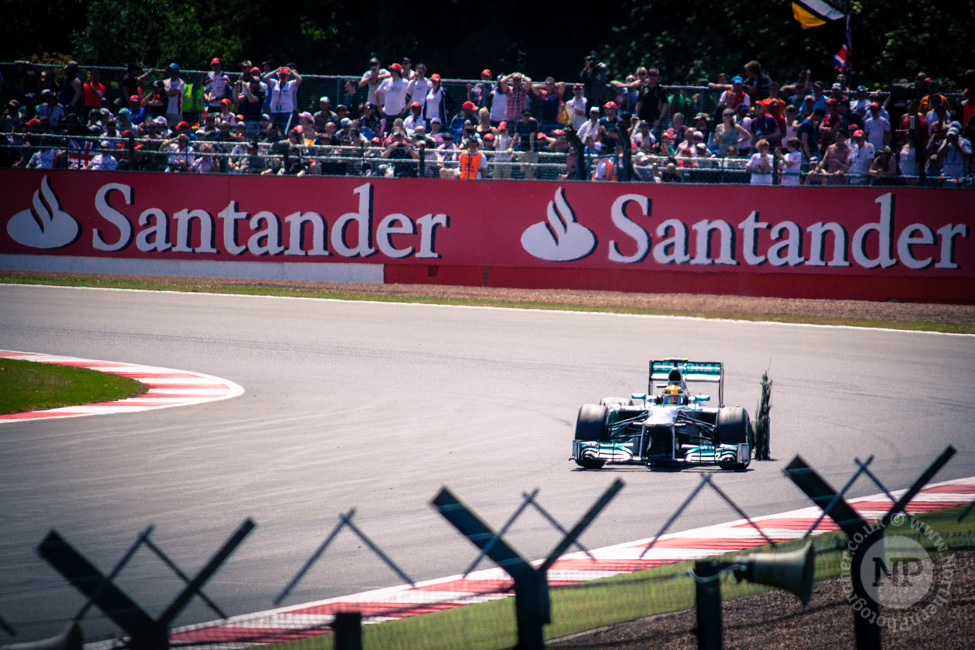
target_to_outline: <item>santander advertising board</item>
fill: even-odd
[[[975,272],[968,190],[938,191],[901,188],[800,188],[642,184],[461,181],[430,179],[307,178],[17,170],[0,173],[6,198],[0,233],[0,255],[65,256],[163,260],[182,259],[259,262],[445,265],[458,267],[576,269],[836,275],[972,278]]]

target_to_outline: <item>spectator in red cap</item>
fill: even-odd
[[[426,123],[422,116],[422,106],[419,101],[415,101],[410,104],[409,113],[405,119],[403,124],[408,136],[413,137],[417,126],[426,128]]]
[[[390,66],[390,77],[381,82],[376,91],[376,103],[384,120],[384,133],[388,133],[391,129],[395,119],[403,117],[407,111],[408,81],[403,78],[403,68],[399,63],[395,63]]]
[[[867,139],[874,147],[877,152],[890,144],[892,132],[890,122],[881,114],[880,105],[876,102],[871,102],[868,107],[868,113],[865,118],[863,131],[865,132]]]
[[[229,100],[232,95],[231,91],[232,87],[230,79],[223,71],[221,62],[219,58],[213,58],[211,61],[211,71],[207,73],[205,82],[203,98],[209,110],[219,111],[221,106],[221,101],[225,99]]]
[[[866,140],[864,131],[857,129],[852,134],[852,144],[849,159],[850,185],[866,184],[868,181],[868,173],[871,167],[876,154],[876,149],[870,142]]]
[[[475,104],[478,108],[485,107],[490,109],[493,86],[493,78],[490,69],[484,69],[481,73],[479,82],[475,84],[467,84],[467,99]]]
[[[297,107],[297,92],[303,78],[291,67],[285,66],[273,71],[269,72],[264,76],[264,80],[268,85],[268,90],[270,102],[271,119],[279,124],[284,131],[288,131],[294,120],[294,114]]]
[[[461,107],[461,112],[454,116],[449,130],[455,141],[461,142],[463,137],[465,126],[469,125],[473,128],[476,123],[476,119],[475,115],[477,108],[471,101],[465,101]]]
[[[426,125],[431,128],[431,120],[436,117],[442,126],[447,123],[447,115],[453,112],[455,104],[455,100],[441,87],[441,75],[434,73],[430,78],[431,86],[424,98],[415,98],[423,107],[422,114]]]

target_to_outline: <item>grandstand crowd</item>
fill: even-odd
[[[616,181],[834,185],[843,184],[970,186],[975,176],[971,142],[975,136],[975,87],[951,96],[923,72],[881,90],[849,86],[843,73],[828,82],[815,80],[807,69],[786,85],[773,81],[756,60],[744,64],[740,75],[723,74],[688,87],[663,84],[658,69],[642,67],[613,80],[605,64],[592,55],[583,61],[578,79],[536,81],[520,71],[496,75],[486,68],[477,80],[447,80],[406,58],[386,66],[373,57],[362,75],[339,77],[300,74],[294,64],[243,61],[227,71],[219,58],[211,59],[209,71],[183,71],[176,62],[159,71],[131,64],[125,69],[38,66],[26,61],[0,65],[0,92],[8,101],[0,118],[0,167],[294,175],[422,176],[448,178],[558,178]]]

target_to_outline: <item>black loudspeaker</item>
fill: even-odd
[[[43,640],[0,646],[0,650],[83,650],[83,639],[80,628],[75,621],[62,633],[56,636]]]
[[[736,577],[755,583],[781,588],[794,593],[804,605],[808,604],[812,593],[815,569],[815,553],[810,541],[804,547],[795,551],[780,553],[762,553],[736,558],[735,562],[742,567],[735,570]]]

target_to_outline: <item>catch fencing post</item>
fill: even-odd
[[[623,480],[617,479],[590,508],[549,554],[547,558],[537,569],[509,545],[445,486],[434,498],[432,504],[447,520],[510,576],[514,580],[515,604],[519,650],[543,650],[545,644],[543,626],[551,622],[551,608],[546,573],[562,554],[569,548],[624,485]]]

